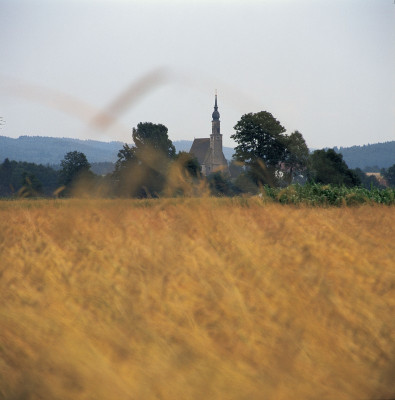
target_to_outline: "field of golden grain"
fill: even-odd
[[[350,208],[308,208],[265,204],[259,199],[226,199],[203,198],[170,200],[24,200],[0,202],[0,399],[362,399],[395,398],[395,207],[365,206]]]

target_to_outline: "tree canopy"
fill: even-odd
[[[359,185],[361,182],[356,173],[350,169],[348,167],[344,160],[342,155],[337,153],[332,149],[323,150],[316,150],[311,156],[311,166],[312,178],[315,182],[325,184],[345,185],[349,187]]]
[[[139,123],[136,128],[133,128],[133,132],[132,137],[137,151],[140,150],[149,148],[154,151],[163,153],[167,157],[171,159],[175,157],[176,153],[175,147],[171,141],[168,136],[168,128],[161,124],[156,124],[149,122]]]
[[[288,176],[288,184],[297,172],[304,170],[307,166],[309,156],[309,152],[307,146],[301,133],[296,131],[289,135],[285,134],[286,130],[276,118],[270,113],[266,111],[262,111],[257,113],[244,114],[234,128],[236,133],[231,136],[238,144],[235,148],[235,153],[234,158],[247,166],[248,173],[257,184],[266,184],[275,185],[277,180],[276,176],[276,172],[281,169],[283,174]]]
[[[235,148],[235,159],[242,162],[248,167],[250,175],[257,184],[274,184],[275,178],[275,170],[280,161],[284,160],[286,152],[284,137],[285,128],[275,119],[271,113],[264,111],[256,113],[244,114],[234,127],[236,133],[230,136],[239,144]]]
[[[67,153],[64,158],[61,162],[61,168],[60,172],[61,182],[66,186],[71,184],[76,178],[81,177],[82,174],[87,173],[90,169],[90,164],[87,159],[84,153],[76,151],[72,151]]]
[[[0,196],[9,196],[18,193],[25,186],[24,195],[50,195],[58,187],[59,181],[59,173],[49,166],[45,166],[32,163],[16,161],[10,161],[7,157],[1,165],[0,163]]]
[[[247,165],[251,165],[258,159],[262,159],[267,166],[275,166],[283,159],[285,152],[285,147],[283,143],[285,128],[273,117],[271,113],[264,111],[256,113],[251,113],[243,115],[240,120],[234,127],[236,133],[230,136],[239,144],[235,148],[235,154],[234,158],[239,161],[243,161]]]
[[[291,183],[294,177],[299,174],[304,174],[308,166],[309,160],[309,150],[305,141],[301,133],[296,130],[288,136],[283,137],[284,143],[286,150],[284,161],[284,165],[288,176],[288,183]]]
[[[167,127],[161,124],[155,124],[148,122],[137,124],[132,133],[134,146],[124,145],[122,149],[118,152],[118,159],[116,163],[114,175],[116,179],[118,188],[118,193],[126,196],[130,195],[140,197],[151,196],[155,196],[163,189],[170,160],[174,159],[176,153],[175,148],[168,136],[168,131]]]

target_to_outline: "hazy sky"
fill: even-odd
[[[243,114],[265,110],[271,112],[290,133],[297,129],[303,134],[309,147],[317,148],[371,143],[395,140],[395,0],[213,1],[41,0],[0,0],[0,116],[3,120],[0,135],[8,136],[33,135],[131,141],[131,127],[146,121],[167,125],[171,140],[191,140],[195,137],[209,137],[215,89],[217,89],[224,145],[233,146],[230,136],[233,132],[233,127]],[[89,123],[102,110],[115,116],[115,120],[101,119],[102,123]]]

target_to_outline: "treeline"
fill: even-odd
[[[105,175],[113,172],[115,168],[115,162],[90,162],[92,172],[97,175]],[[51,164],[46,165],[56,170],[60,170],[61,169],[60,160],[58,160],[58,164]],[[84,153],[86,157],[90,160],[88,156]],[[77,150],[72,150],[75,151],[79,151]],[[64,155],[63,153],[62,158]]]
[[[28,197],[37,196],[82,196],[131,197],[140,198],[170,196],[196,196],[204,194],[219,196],[232,196],[244,194],[260,194],[282,202],[301,202],[301,197],[320,192],[321,198],[326,198],[328,188],[364,188],[364,193],[378,193],[386,187],[395,187],[395,165],[382,171],[383,179],[379,181],[375,175],[368,176],[360,169],[350,169],[341,155],[332,149],[315,150],[311,155],[301,132],[295,131],[288,134],[279,121],[266,111],[243,115],[235,127],[235,134],[231,136],[237,144],[233,158],[228,169],[216,172],[206,177],[202,175],[200,166],[194,155],[186,152],[177,152],[169,137],[167,128],[163,124],[140,123],[132,131],[133,146],[126,144],[118,151],[115,167],[110,163],[102,163],[102,172],[94,173],[86,155],[78,151],[67,152],[63,159],[58,170],[50,167],[31,163],[6,160],[0,165],[0,197],[15,196]],[[339,199],[344,197],[345,190],[333,189],[329,192]],[[384,204],[392,196],[387,193],[394,193],[393,189],[387,189]],[[326,200],[330,205],[332,200]]]
[[[26,196],[51,196],[55,190],[59,187],[59,172],[48,166],[38,165],[34,163],[13,161],[12,162],[7,157],[0,166],[0,197],[7,197],[22,194],[21,190],[23,190]]]
[[[6,158],[0,166],[0,197],[21,196],[27,197],[38,196],[52,196],[57,189],[64,185],[64,181],[61,175],[62,166],[60,164],[52,165],[45,165],[27,162],[17,161]],[[115,164],[110,162],[100,162],[90,164],[90,170],[98,181],[104,176],[112,173],[115,168]]]
[[[321,149],[310,154],[302,134],[297,131],[287,134],[286,130],[276,118],[267,111],[243,115],[234,128],[236,133],[231,136],[236,142],[234,159],[242,165],[243,169],[234,183],[244,182],[249,191],[263,187],[285,187],[295,183],[303,184],[310,183],[350,187],[380,188],[395,184],[394,174],[395,165],[382,172],[385,179],[377,180],[378,176],[369,176],[360,169],[351,170],[344,160],[343,155],[338,153],[333,149]]]

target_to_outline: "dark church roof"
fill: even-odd
[[[198,160],[200,165],[204,164],[205,158],[210,146],[210,138],[200,138],[198,139],[194,139],[194,141],[190,150],[190,153],[194,153],[193,154]]]

